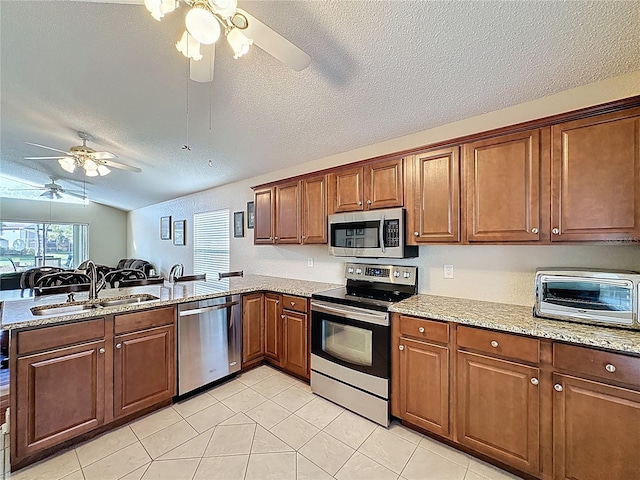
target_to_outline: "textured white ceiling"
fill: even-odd
[[[24,144],[25,140],[65,150],[79,143],[76,130],[88,131],[96,140],[88,145],[117,154],[120,161],[142,168],[139,174],[114,169],[107,177],[90,179],[86,189],[91,200],[128,210],[430,128],[640,69],[640,2],[524,1],[507,2],[381,1],[241,1],[240,5],[311,55],[311,66],[295,73],[258,48],[236,61],[224,43],[217,48],[214,81],[210,84],[189,83],[188,141],[191,152],[181,149],[187,141],[187,62],[173,47],[184,28],[185,5],[157,23],[141,5],[53,1],[1,1],[0,6],[0,101],[0,173],[44,185],[51,175],[80,181],[82,174],[67,175],[54,161],[23,160],[23,156],[47,155],[48,151]],[[212,128],[209,136],[209,101],[212,105]]]

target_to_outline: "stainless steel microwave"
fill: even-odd
[[[328,219],[329,229],[329,253],[334,256],[347,257],[382,258],[410,258],[418,256],[418,247],[405,245],[405,212],[403,208],[396,208],[357,212],[353,212],[330,215]]]
[[[640,329],[638,303],[640,292],[640,272],[627,271],[557,268],[537,269],[535,280],[536,299],[534,309],[534,315],[540,317]]]

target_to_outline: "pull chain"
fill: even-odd
[[[210,82],[209,103],[209,156],[208,165],[209,167],[213,167],[212,158],[211,160],[212,154],[212,88],[213,82]]]
[[[191,148],[189,144],[189,68],[189,64],[190,60],[187,58],[186,66],[187,64],[186,73],[186,143],[182,147],[183,150],[191,151]],[[188,52],[188,45],[187,50]]]

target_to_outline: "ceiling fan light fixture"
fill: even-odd
[[[97,171],[98,167],[97,163],[91,159],[87,158],[88,159],[84,159],[83,166],[86,172],[93,171]]]
[[[200,52],[200,43],[194,38],[185,30],[180,40],[176,44],[176,49],[180,52],[186,57],[198,61],[202,59],[202,55]]]
[[[85,170],[85,175],[90,177],[94,177],[98,176],[98,171],[96,170]]]
[[[111,171],[108,167],[102,164],[100,164],[97,169],[97,171],[100,176],[104,176],[109,174]]]
[[[196,2],[187,14],[185,18],[185,22],[187,30],[192,37],[202,44],[209,45],[214,43],[219,39],[221,31],[220,25],[218,20],[210,10],[205,2]]]
[[[248,52],[250,47],[253,43],[253,40],[247,37],[237,28],[231,28],[227,34],[227,40],[232,49],[234,53],[234,58],[237,59],[244,55]]]
[[[163,18],[166,13],[170,13],[176,9],[178,4],[177,0],[144,0],[144,4],[147,9],[155,19],[159,21]]]
[[[208,4],[213,11],[214,12],[222,17],[222,18],[227,19],[233,16],[237,9],[237,0],[209,0]]]
[[[59,165],[66,171],[70,173],[73,173],[75,169],[76,165],[75,159],[71,157],[65,157],[63,158],[58,160]]]

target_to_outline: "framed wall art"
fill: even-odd
[[[160,217],[160,236],[161,240],[170,240],[171,238],[171,216]]]
[[[238,212],[234,212],[234,237],[238,238],[240,237],[244,237],[244,213],[245,212],[242,211]]]
[[[173,221],[173,244],[178,246],[182,246],[186,245],[186,220]]]
[[[251,202],[247,202],[247,227],[248,229],[252,229],[254,228],[255,218],[254,203],[252,200]]]

